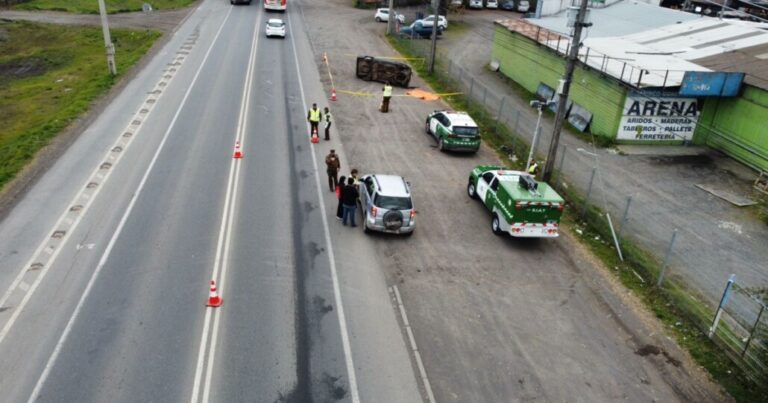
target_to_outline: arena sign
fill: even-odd
[[[650,97],[637,94],[631,94],[627,96],[617,135],[617,140],[654,141],[677,141],[690,140],[695,130],[700,109],[696,98],[666,98]]]

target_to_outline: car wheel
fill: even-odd
[[[410,232],[409,232],[402,234],[406,237],[411,237],[415,231],[415,229]]]
[[[497,214],[495,212],[493,215],[492,224],[492,232],[496,235],[500,236],[504,233],[503,232],[500,227],[500,220]]]
[[[369,234],[373,231],[368,227],[367,222],[367,218],[364,214],[362,220],[364,221],[362,222],[363,232],[367,234]]]
[[[425,126],[425,130],[426,134],[431,134],[430,129],[430,121],[429,117],[426,121]]]
[[[375,21],[377,22],[381,22],[382,21],[379,17],[375,17]]]
[[[467,186],[467,192],[469,197],[473,199],[479,199],[478,194],[477,196],[475,185],[472,180],[473,179],[470,179]]]
[[[442,152],[446,151],[445,150],[445,145],[442,137],[438,141],[438,149]]]

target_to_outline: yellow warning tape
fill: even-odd
[[[379,93],[374,93],[358,91],[341,90],[337,90],[338,93],[342,93],[355,96],[376,97],[382,95]],[[459,95],[464,94],[461,92],[453,92],[451,93],[447,93],[431,94],[438,97],[445,97]],[[418,98],[418,96],[407,94],[393,94],[392,97],[405,97],[409,96]]]

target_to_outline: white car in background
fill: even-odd
[[[528,0],[520,0],[518,3],[517,7],[517,11],[521,12],[522,13],[527,13],[530,9],[530,4]]]
[[[421,21],[424,27],[432,27],[435,17],[434,15],[429,15],[418,21]],[[440,15],[438,21],[438,28],[443,29],[441,30],[446,30],[448,26],[448,21],[446,17],[442,15]]]
[[[388,22],[389,18],[389,8],[380,8],[376,10],[375,17],[375,21],[380,22]],[[404,15],[395,12],[396,16],[396,20],[401,24],[405,24],[405,19]]]
[[[469,8],[476,9],[482,9],[483,7],[483,0],[469,0]]]
[[[268,19],[266,26],[266,36],[269,37],[275,36],[285,38],[286,32],[285,24],[282,19]]]
[[[497,9],[498,7],[498,1],[496,0],[487,0],[486,3],[486,8],[491,9]]]

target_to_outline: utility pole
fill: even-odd
[[[438,13],[439,5],[439,0],[432,0],[432,7],[434,15],[432,31],[431,38],[431,53],[429,67],[428,71],[431,75],[434,71],[435,60],[436,54],[436,44],[438,27],[439,19],[439,11]]]
[[[388,7],[388,16],[387,31],[387,35],[389,35],[393,34],[396,21],[396,17],[397,17],[394,10],[394,0],[389,0]]]
[[[581,0],[581,2],[576,19],[573,38],[567,62],[565,76],[560,85],[561,89],[557,100],[558,104],[553,133],[546,160],[542,176],[543,182],[549,182],[553,173],[556,155],[562,128],[565,118],[567,104],[570,87],[578,57],[578,53],[580,48],[582,29],[592,25],[585,22],[588,0]]]
[[[113,44],[111,40],[107,18],[106,8],[104,0],[98,0],[103,34],[106,52],[108,66],[109,70],[112,75],[116,75],[115,49]]]

